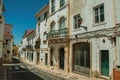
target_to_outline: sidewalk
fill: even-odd
[[[47,73],[48,74],[53,75],[51,76],[56,76],[62,79],[63,80],[105,80],[103,79],[98,79],[93,77],[89,77],[77,74],[73,73],[66,73],[62,71],[57,70],[59,71],[55,70],[53,70],[49,68],[44,67],[37,65],[30,64],[26,62],[23,63],[25,63],[35,67],[36,68],[42,71]]]
[[[6,80],[6,76],[5,67],[1,66],[0,67],[0,80]]]

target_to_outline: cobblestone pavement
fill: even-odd
[[[26,67],[30,68],[28,69],[33,69],[34,67],[34,71],[31,72],[34,72],[36,75],[38,73],[39,75],[39,72],[43,71],[41,72],[45,72],[44,73],[54,77],[60,78],[58,79],[62,80],[105,80],[103,79],[98,79],[93,77],[89,77],[77,74],[73,73],[66,73],[62,71],[51,70],[53,69],[43,67],[36,65],[31,64],[24,62],[25,65],[30,65]],[[45,79],[48,80],[50,79]],[[50,80],[52,80],[51,78]],[[39,71],[38,72],[38,70],[39,70]],[[36,73],[36,71],[37,71],[37,72]]]
[[[89,77],[81,75],[74,73],[66,73],[61,70],[54,70],[54,69],[49,67],[47,68],[48,67],[43,67],[39,65],[36,65],[32,64],[22,61],[21,60],[22,64],[21,67],[23,64],[23,67],[27,67],[27,69],[28,69],[35,74],[39,76],[40,76],[41,72],[42,74],[46,74],[46,75],[54,78],[55,79],[50,79],[49,77],[44,80],[106,80],[104,79],[98,79],[93,77]],[[42,76],[42,78],[45,78],[47,76]]]
[[[31,65],[24,63],[20,63],[20,65],[18,66],[14,66],[8,67],[8,70],[7,70],[10,76],[9,77],[10,79],[8,80],[61,80],[61,78],[47,74],[43,71],[41,70],[40,70],[32,65]],[[15,59],[13,59],[13,62],[18,63],[19,63],[19,61]]]

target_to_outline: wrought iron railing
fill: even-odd
[[[26,48],[22,48],[22,51],[26,51]]]
[[[47,36],[48,39],[54,38],[58,38],[67,37],[68,33],[68,28],[63,28],[65,29],[53,30],[55,31],[50,31]]]
[[[33,46],[32,45],[28,45],[27,44],[26,49],[33,49]]]

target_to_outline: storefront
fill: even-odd
[[[90,44],[86,42],[81,42],[73,44],[73,71],[78,73],[83,74],[90,75]]]

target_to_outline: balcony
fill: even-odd
[[[68,34],[68,28],[63,28],[65,29],[62,29],[51,31],[48,33],[48,39],[63,38],[66,38]]]
[[[33,50],[33,46],[32,45],[28,45],[27,44],[26,49],[31,50]]]
[[[22,51],[26,51],[26,48],[22,48]]]

